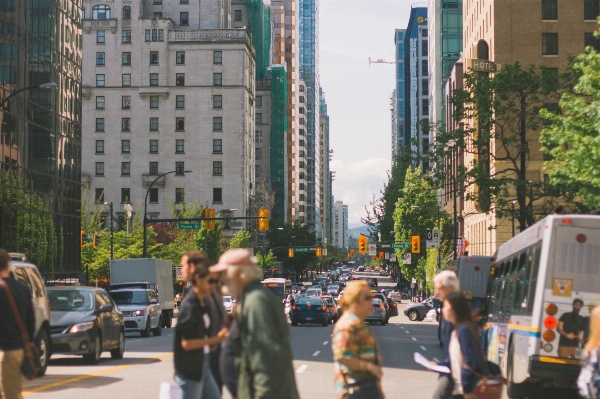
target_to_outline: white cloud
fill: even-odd
[[[360,223],[361,217],[366,217],[365,205],[368,205],[374,194],[377,199],[381,196],[380,191],[388,180],[386,172],[392,168],[389,159],[372,157],[366,159],[351,161],[337,160],[334,158],[330,164],[330,169],[336,172],[333,184],[333,193],[335,201],[343,201],[348,207],[348,219],[349,224]]]

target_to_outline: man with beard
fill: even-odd
[[[559,318],[557,330],[560,335],[558,347],[558,356],[565,358],[576,358],[576,352],[579,345],[584,327],[583,319],[579,314],[584,304],[581,299],[575,299],[573,302],[573,308],[572,312],[566,312]]]

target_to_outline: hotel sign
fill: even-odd
[[[473,59],[467,59],[467,68],[471,68],[473,71],[482,72],[495,72],[500,69],[500,64],[496,64],[495,62],[487,60]]]

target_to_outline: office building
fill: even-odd
[[[345,250],[349,248],[348,234],[348,205],[344,205],[342,201],[335,201],[334,206],[334,228],[333,237],[334,241],[333,244],[336,248]]]
[[[331,202],[332,190],[330,178],[329,163],[331,155],[329,149],[329,117],[327,111],[327,104],[323,90],[320,87],[320,97],[319,112],[320,126],[319,130],[320,140],[320,157],[319,161],[321,166],[319,179],[321,188],[320,195],[320,220],[323,232],[322,240],[323,244],[331,243]]]

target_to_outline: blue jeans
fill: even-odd
[[[182,392],[182,399],[221,399],[221,394],[210,368],[210,355],[205,355],[203,365],[202,378],[200,381],[185,379],[175,375],[175,380]]]
[[[178,386],[180,387],[182,395],[182,399],[201,399],[202,393],[202,380],[198,381],[189,379],[185,379],[175,375],[175,380]]]

